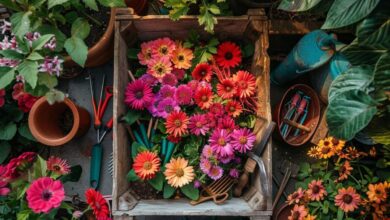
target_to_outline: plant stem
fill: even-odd
[[[103,26],[102,22],[101,22],[85,12],[86,11],[81,10],[78,12],[80,12],[86,17],[94,23],[100,27]]]
[[[348,175],[361,187],[362,187],[360,183],[353,175]]]

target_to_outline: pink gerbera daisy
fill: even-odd
[[[198,89],[199,81],[196,80],[192,80],[187,83],[187,84],[194,92]]]
[[[160,81],[162,81],[162,78],[167,74],[171,73],[172,70],[171,63],[168,59],[153,59],[149,62],[148,66],[147,73],[153,76],[159,80]]]
[[[143,42],[141,45],[141,51],[139,52],[137,56],[139,60],[140,64],[144,65],[148,65],[150,62],[152,58],[153,42],[151,41],[149,42]]]
[[[216,126],[220,129],[224,129],[229,133],[231,133],[236,127],[235,121],[229,116],[226,116],[226,115],[218,119],[218,126]]]
[[[58,157],[51,156],[48,160],[47,163],[47,168],[48,170],[53,172],[59,175],[65,175],[70,173],[70,167],[66,160],[62,159]]]
[[[168,85],[163,85],[160,90],[159,93],[160,94],[162,98],[170,98],[174,97],[174,96],[176,92],[176,88],[172,86]]]
[[[143,74],[139,79],[145,82],[151,87],[152,87],[156,85],[157,85],[158,82],[156,78],[153,76],[149,74]]]
[[[208,174],[210,171],[213,165],[212,164],[209,159],[205,158],[201,158],[200,162],[200,166],[199,164],[201,170],[203,173]]]
[[[168,60],[172,58],[173,52],[175,51],[176,47],[176,45],[174,41],[167,37],[163,38],[160,38],[154,41],[153,42],[153,48],[152,55],[153,59],[159,59],[163,58],[168,59]]]
[[[192,89],[188,86],[184,84],[181,84],[176,90],[175,97],[177,101],[180,105],[190,105],[192,101],[192,98],[193,94]]]
[[[208,122],[205,116],[205,115],[200,114],[196,114],[190,117],[189,127],[190,131],[190,132],[197,136],[201,135],[205,136],[209,129],[208,125]]]
[[[213,103],[210,107],[209,112],[213,114],[216,117],[221,117],[225,112],[222,104],[220,103]]]
[[[128,84],[126,88],[125,95],[125,102],[129,107],[137,110],[141,110],[143,109],[150,104],[153,100],[153,94],[152,90],[149,85],[145,82],[143,81],[138,79]]]
[[[52,209],[57,208],[60,206],[65,197],[65,193],[63,185],[60,180],[55,180],[51,178],[47,177],[43,177],[34,181],[26,191],[27,197],[28,207],[31,208],[34,213],[49,213]]]
[[[220,157],[229,156],[234,154],[234,151],[232,146],[230,143],[231,139],[231,135],[224,129],[216,129],[212,134],[209,140],[210,145],[215,153],[216,153],[218,157]]]
[[[173,74],[176,76],[177,80],[181,81],[180,80],[184,79],[185,74],[185,70],[181,69],[173,68],[172,73]]]
[[[178,83],[178,81],[175,75],[171,73],[168,73],[164,75],[162,79],[162,84],[174,86]]]
[[[212,166],[208,174],[209,177],[214,180],[217,180],[221,178],[223,174],[223,169],[219,166]]]
[[[231,143],[233,146],[233,148],[241,153],[245,153],[253,148],[254,143],[256,139],[256,137],[250,129],[246,128],[240,128],[242,129],[237,129],[233,131],[232,135],[232,139]]]
[[[11,180],[17,178],[24,172],[31,167],[33,163],[36,158],[36,153],[34,152],[24,152],[19,156],[10,160],[6,167],[6,173],[3,174],[3,178],[7,180]]]
[[[351,187],[346,188],[342,188],[338,190],[338,194],[335,197],[335,205],[337,206],[345,212],[351,212],[358,208],[361,202],[361,198],[360,196],[353,187],[349,186]]]
[[[165,118],[171,113],[175,111],[180,111],[180,108],[175,100],[171,98],[166,98],[159,102],[159,103],[157,106],[158,115],[161,117]]]
[[[202,150],[202,156],[206,158],[209,158],[214,156],[214,153],[211,147],[209,146],[211,145],[205,145],[203,149]]]

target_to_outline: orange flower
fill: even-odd
[[[242,107],[240,103],[236,101],[232,100],[230,101],[226,104],[225,109],[228,114],[229,115],[230,115],[235,118],[236,117],[238,117],[242,112]]]
[[[160,159],[155,152],[145,151],[140,153],[135,157],[133,165],[133,168],[138,177],[139,177],[143,180],[149,180],[153,178],[160,169]]]
[[[351,147],[351,146],[346,149],[346,153],[341,155],[341,156],[339,157],[344,158],[348,160],[358,159],[358,158],[367,156],[368,154],[364,152],[359,152],[355,147]]]
[[[319,147],[315,146],[311,148],[310,149],[307,154],[308,154],[308,156],[315,158],[319,158],[319,153],[318,148]]]
[[[369,155],[372,157],[376,157],[377,152],[375,147],[372,147],[369,152]]]
[[[387,207],[390,207],[390,204],[382,204],[384,203],[380,204],[375,203],[371,205],[374,209],[373,214],[373,219],[376,220],[388,220],[388,218],[384,218],[384,215],[387,210]]]
[[[342,188],[338,190],[338,194],[335,197],[335,205],[337,206],[345,212],[350,212],[355,210],[356,209],[357,209],[361,202],[361,198],[359,194],[357,194],[355,189],[353,187],[349,187],[346,189],[347,188]]]
[[[196,103],[201,109],[206,110],[204,109],[209,109],[213,102],[213,94],[210,88],[206,87],[205,87],[198,89],[195,93],[194,98]]]
[[[332,142],[332,138],[327,138],[325,139],[320,141],[318,145],[318,157],[321,159],[327,159],[335,155],[335,151],[334,151]]]
[[[288,218],[288,220],[304,220],[305,216],[306,217],[308,213],[305,207],[302,204],[301,206],[295,205],[293,209],[291,210],[291,214]]]
[[[165,124],[167,133],[172,135],[175,137],[179,137],[188,133],[187,127],[188,128],[189,119],[186,114],[185,112],[177,111],[173,112],[171,112],[167,117]]]
[[[322,200],[327,193],[324,186],[323,187],[322,180],[313,180],[310,184],[309,182],[307,193],[310,199],[310,200],[314,201],[318,201]]]
[[[308,214],[304,219],[305,220],[316,220],[317,216],[316,215],[312,215]]]
[[[180,157],[176,159],[172,158],[169,163],[165,165],[166,169],[164,173],[164,174],[169,185],[170,185],[175,188],[181,187],[188,184],[193,181],[194,177],[195,177],[194,170],[192,166],[188,166],[188,160]]]
[[[191,61],[193,58],[194,57],[191,49],[183,47],[181,43],[179,41],[176,45],[176,49],[173,54],[172,61],[176,69],[188,69],[192,66]]]
[[[345,161],[343,165],[339,168],[339,176],[338,180],[341,181],[347,179],[353,169],[354,168],[350,166],[350,162],[349,161]]]
[[[221,80],[221,82],[217,84],[217,93],[221,98],[226,99],[232,98],[235,95],[236,91],[235,87],[234,82],[231,78],[227,78],[229,79],[225,79]]]
[[[237,96],[241,98],[246,98],[251,96],[255,94],[256,88],[256,80],[254,76],[250,73],[246,71],[241,71],[243,70],[239,71],[233,76],[233,80],[234,80],[237,86]]]
[[[367,194],[369,201],[377,203],[385,202],[387,198],[387,194],[386,189],[383,183],[378,183],[380,184],[369,184]]]
[[[294,192],[288,196],[287,201],[288,204],[291,205],[295,203],[299,203],[304,196],[305,192],[301,187],[297,189],[298,190]]]
[[[332,137],[330,139],[333,146],[335,152],[340,152],[342,150],[345,145],[345,141],[337,139],[338,138]]]

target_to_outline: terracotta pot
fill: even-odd
[[[148,4],[148,0],[125,0],[125,3],[128,7],[133,8],[134,12],[138,15],[145,15],[147,14]]]
[[[114,39],[114,31],[116,8],[111,8],[110,20],[109,21],[106,31],[102,37],[100,39],[93,47],[89,48],[87,58],[85,65],[85,67],[94,67],[99,66],[107,62],[113,57]],[[68,67],[78,66],[78,64],[73,61],[70,56],[65,56],[64,66],[70,68]]]
[[[284,94],[282,99],[279,103],[275,108],[273,112],[273,116],[274,120],[277,124],[277,128],[276,137],[279,139],[292,146],[301,146],[309,141],[313,135],[316,130],[320,120],[320,112],[321,108],[320,103],[318,96],[314,90],[310,87],[306,85],[302,84],[297,84],[290,87]],[[301,131],[299,135],[293,138],[289,139],[283,138],[281,133],[280,126],[283,121],[283,116],[285,115],[285,111],[283,108],[284,104],[290,100],[298,90],[302,91],[306,95],[310,97],[310,102],[307,117],[303,125],[311,130],[308,132],[303,132]],[[291,131],[294,132],[295,128]]]
[[[273,216],[273,220],[287,220],[290,215],[291,215],[291,211],[293,207],[287,204],[283,204],[277,211],[275,216],[275,213]]]
[[[90,126],[90,116],[88,112],[83,108],[76,106],[71,100],[67,98],[62,102],[51,105],[47,102],[45,97],[42,97],[34,104],[30,112],[28,121],[30,130],[33,136],[40,142],[46,145],[51,146],[59,146],[64,144],[68,142],[74,138],[81,136],[87,132]],[[61,128],[61,118],[66,110],[70,110],[72,114],[73,118],[73,124],[69,132],[66,135]]]

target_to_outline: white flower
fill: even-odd
[[[2,21],[2,25],[0,26],[0,30],[2,34],[6,34],[4,33],[11,30],[11,23],[5,20],[6,19],[1,19],[3,20],[0,20],[1,23]]]

